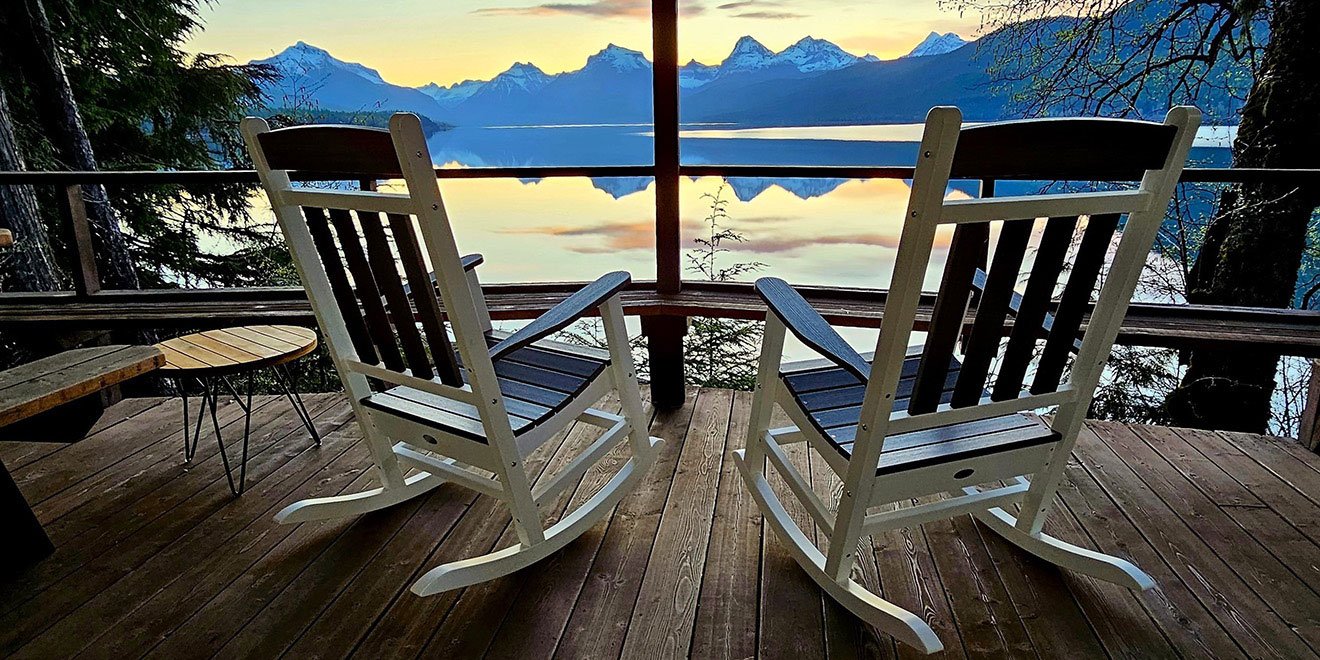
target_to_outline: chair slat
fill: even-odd
[[[348,211],[340,209],[329,209],[329,215],[343,251],[345,261],[353,277],[358,296],[366,316],[366,324],[382,360],[389,369],[401,371],[405,368],[378,289],[356,228]]]
[[[991,362],[996,355],[1003,333],[1003,326],[1034,223],[1034,218],[1004,222],[1001,230],[983,294],[977,307],[970,337],[965,346],[963,364],[951,401],[951,407],[964,407],[977,404],[983,394]]]
[[[359,360],[368,364],[379,364],[380,360],[371,338],[352,287],[348,279],[342,259],[331,233],[324,209],[303,206],[302,210],[338,307]]]
[[[437,373],[443,383],[457,387],[462,387],[462,380],[452,346],[445,328],[440,306],[423,259],[421,250],[410,215],[388,214],[388,221],[408,281],[419,285],[405,288],[415,303]]]
[[[932,412],[936,409],[953,356],[954,347],[965,317],[967,304],[971,292],[973,276],[979,261],[979,255],[989,236],[989,223],[959,225],[954,232],[940,288],[932,314],[932,320],[919,365],[913,392],[909,403],[908,412],[915,415]]]
[[[1120,216],[1116,214],[1090,216],[1074,260],[1073,267],[1055,315],[1054,324],[1048,336],[1031,388],[1032,394],[1041,394],[1057,390],[1069,353],[1078,333],[1082,318],[1087,308]]]
[[[415,376],[428,379],[432,378],[434,374],[419,332],[413,310],[403,286],[393,252],[390,247],[379,213],[359,211],[356,214],[366,242],[368,259],[379,288],[384,296],[389,314],[403,349],[407,364]]]
[[[1046,223],[1016,317],[1014,326],[1004,352],[994,386],[992,398],[997,401],[1018,398],[1045,318],[1079,218],[1073,217],[1050,217]]]

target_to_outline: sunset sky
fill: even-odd
[[[650,54],[649,0],[554,0],[538,5],[535,0],[258,0],[219,0],[201,10],[204,27],[187,45],[193,52],[226,53],[241,62],[267,57],[300,40],[327,49],[338,58],[375,67],[388,82],[412,86],[434,81],[445,85],[467,78],[488,79],[517,61],[530,61],[551,73],[579,68],[587,57],[611,42]],[[776,51],[807,35],[827,39],[858,55],[871,53],[886,59],[905,53],[931,31],[954,31],[966,38],[977,36],[978,19],[939,8],[937,0],[681,0],[680,57],[714,64],[726,56],[739,35],[749,34]]]

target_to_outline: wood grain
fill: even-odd
[[[859,658],[924,657],[863,625],[820,593],[762,524],[726,454],[742,444],[749,394],[691,390],[686,410],[658,415],[651,432],[669,439],[659,469],[604,522],[533,570],[462,591],[418,599],[406,590],[419,572],[455,557],[472,556],[515,541],[507,511],[493,500],[448,485],[412,505],[349,520],[282,526],[271,514],[292,500],[366,489],[375,477],[343,395],[309,395],[307,401],[326,440],[322,448],[281,439],[304,431],[281,398],[257,397],[251,487],[238,501],[229,498],[218,456],[204,445],[190,470],[179,468],[181,412],[177,400],[126,402],[112,409],[85,442],[36,455],[15,472],[63,548],[28,574],[0,583],[0,649],[17,657],[125,658],[253,655],[322,658],[378,657],[569,658]],[[1303,637],[1320,600],[1306,571],[1320,511],[1320,464],[1302,448],[1277,438],[1088,422],[1044,530],[1066,541],[1132,559],[1155,578],[1158,588],[1141,594],[1061,570],[1020,552],[965,516],[939,524],[890,531],[862,540],[854,577],[930,621],[952,658],[1317,657]],[[579,424],[526,459],[534,480],[546,479],[600,432]],[[821,456],[796,443],[785,450],[824,500],[837,498],[839,482]],[[588,497],[628,454],[625,449],[542,509],[549,521]],[[794,506],[793,516],[819,539],[810,517]],[[222,423],[233,423],[241,413],[233,405],[220,411]]]

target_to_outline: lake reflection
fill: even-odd
[[[639,279],[654,278],[654,189],[614,199],[600,192],[590,180],[575,178],[553,178],[530,184],[500,179],[450,180],[440,183],[462,250],[486,253],[488,259],[480,272],[484,281],[590,280],[609,269],[628,269]],[[804,198],[775,185],[742,202],[725,189],[729,219],[721,224],[745,235],[745,243],[725,243],[732,251],[721,257],[727,265],[739,260],[766,263],[764,271],[794,282],[851,286],[882,286],[887,283],[909,188],[900,180],[850,180],[841,182],[829,194]],[[680,198],[684,245],[694,247],[692,239],[709,230],[702,220],[709,214],[710,198],[722,187],[720,178],[683,179]],[[935,259],[942,263],[946,236],[938,247]]]
[[[443,181],[442,187],[464,251],[483,251],[488,257],[481,274],[485,281],[589,280],[608,269],[624,268],[639,278],[654,278],[654,191],[651,177],[561,178],[527,181],[494,179]],[[764,262],[762,271],[796,283],[880,287],[887,285],[909,187],[902,180],[797,179],[731,178],[723,194],[730,201],[726,226],[744,235],[747,241],[731,245],[725,260]],[[684,164],[838,165],[905,166],[915,162],[920,125],[819,127],[744,130],[728,126],[684,126],[681,147]],[[463,128],[434,134],[427,139],[437,165],[446,167],[643,165],[653,162],[649,125]],[[721,188],[719,177],[682,180],[681,208],[685,249],[702,230],[712,195]],[[1203,166],[1228,164],[1228,149],[1203,146],[1193,149],[1193,161]],[[927,284],[935,286],[948,238],[943,236],[933,256]],[[1022,193],[1038,188],[1038,182],[1000,182],[998,194]],[[964,197],[978,192],[974,182],[953,182],[949,195]]]

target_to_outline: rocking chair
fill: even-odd
[[[519,543],[483,556],[446,563],[427,572],[411,587],[415,594],[428,595],[500,577],[547,557],[600,521],[654,464],[661,440],[649,437],[618,293],[631,282],[628,272],[613,272],[584,287],[515,333],[495,332],[475,271],[481,255],[459,255],[418,116],[399,112],[390,119],[389,129],[318,125],[271,130],[263,118],[245,118],[242,131],[377,469],[381,486],[366,492],[298,501],[276,514],[277,521],[291,523],[362,514],[414,498],[447,481],[499,499],[510,508]],[[531,452],[575,420],[602,427],[604,434],[558,473],[533,489],[522,463]],[[595,495],[546,529],[537,507],[570,487],[626,437],[633,455]],[[408,193],[327,190],[292,186],[288,171],[343,174],[346,179],[404,179]],[[608,351],[560,343],[546,338],[596,308],[603,318]],[[612,390],[619,394],[622,416],[589,407]]]
[[[1198,109],[1175,107],[1163,123],[1102,119],[1045,119],[963,127],[957,108],[932,108],[927,118],[876,349],[869,357],[853,350],[804,299],[782,280],[764,277],[755,286],[769,309],[746,447],[734,459],[761,512],[806,572],[831,596],[867,623],[928,654],[942,650],[942,643],[921,617],[885,600],[849,578],[861,536],[969,513],[1018,547],[1059,566],[1141,591],[1154,585],[1151,578],[1130,562],[1069,544],[1042,533],[1042,527],[1106,361],[1175,188],[1201,118]],[[1137,190],[946,200],[949,180],[1002,178],[1050,181],[1142,180]],[[784,444],[806,441],[843,480],[835,514],[785,456]],[[949,254],[922,345],[908,347],[921,305],[925,272],[940,225],[954,225]],[[791,517],[765,477],[767,458],[829,540],[823,554]],[[780,365],[786,331],[824,358]],[[1000,225],[988,271],[978,270],[994,222]],[[871,513],[872,508],[944,493],[948,498]],[[1043,227],[1033,260],[1024,274],[1023,261],[1039,219]],[[778,404],[795,426],[770,429],[772,407]],[[1084,327],[1101,269],[1112,248],[1112,263]],[[1074,254],[1057,306],[1053,300],[1069,251]],[[1020,413],[1057,406],[1050,422]],[[1029,390],[1022,388],[1033,359],[1036,365]],[[1014,287],[1024,275],[1026,283],[1020,296]],[[959,337],[964,336],[960,360],[955,354]],[[1127,219],[1116,242],[1115,234],[1122,216]]]

